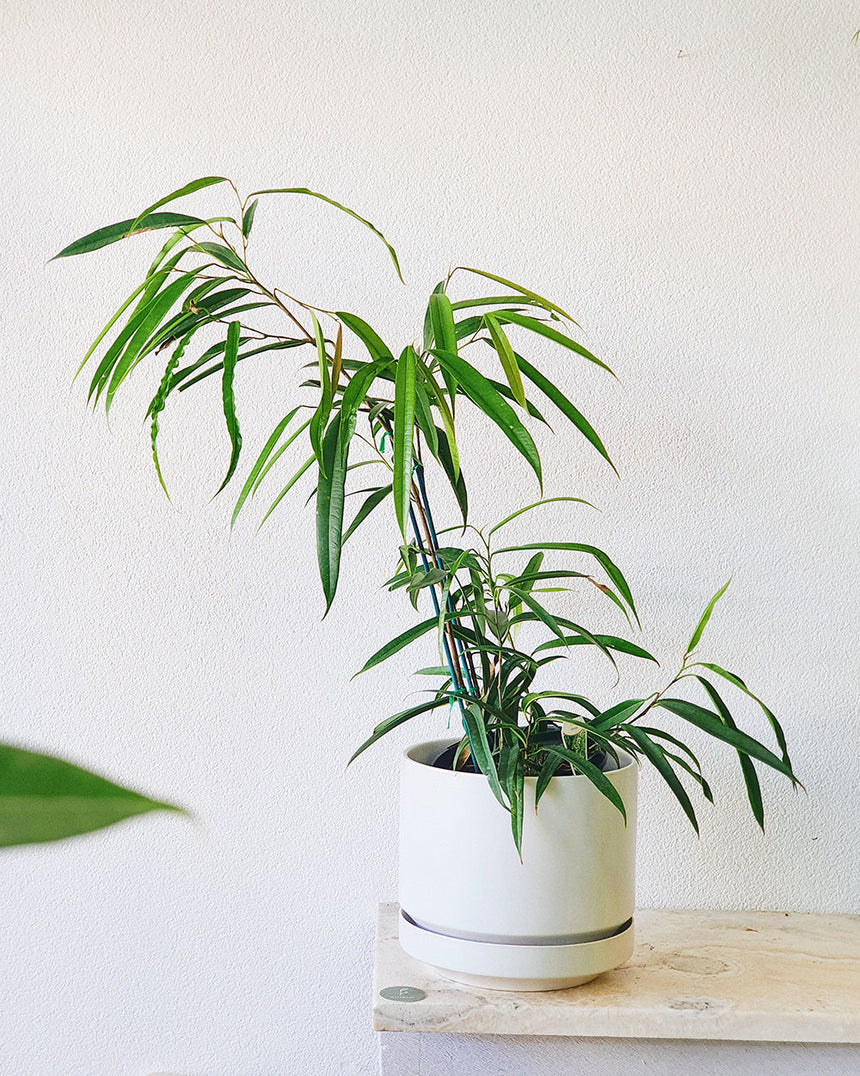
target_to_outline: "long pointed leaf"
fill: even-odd
[[[231,529],[234,524],[263,467],[274,449],[283,432],[300,408],[296,407],[291,410],[277,425],[267,441],[251,470],[244,486],[237,500],[231,519]]]
[[[404,282],[395,250],[382,233],[366,219],[344,205],[320,193],[304,188],[277,188],[275,189],[267,189],[253,192],[249,197],[259,196],[265,194],[294,193],[314,197],[342,211],[368,228],[381,240],[387,249],[397,272],[399,279]]]
[[[738,751],[738,755],[752,812],[760,828],[764,831],[764,813],[762,795],[759,781],[753,761],[742,751]],[[738,728],[730,712],[714,686],[702,676],[697,678],[705,690],[724,724],[732,728]]]
[[[494,422],[528,462],[534,471],[542,488],[542,475],[539,455],[533,440],[510,406],[482,374],[456,354],[440,351],[436,355],[444,369],[448,369],[456,378],[463,390],[483,413]]]
[[[711,599],[701,617],[694,632],[687,649],[686,654],[690,654],[698,644],[715,606],[720,597],[725,593],[731,581],[729,579],[718,591]]]
[[[317,496],[317,559],[328,613],[335,596],[339,574],[347,462],[351,427],[344,425],[342,412],[332,418],[323,440],[323,462],[320,467]]]
[[[133,235],[160,229],[181,227],[187,225],[199,226],[206,223],[202,218],[168,212],[151,214],[144,219],[129,219],[99,229],[76,240],[64,248],[50,260],[92,252]],[[225,220],[230,218],[218,218]]]
[[[230,322],[226,341],[222,385],[222,395],[223,411],[231,445],[231,454],[227,472],[217,492],[221,493],[232,477],[238,464],[242,443],[242,439],[236,415],[233,382],[238,353],[238,344],[241,327],[239,322]]]
[[[692,825],[697,835],[699,834],[699,826],[694,809],[689,797],[680,780],[665,757],[663,750],[646,735],[643,730],[633,725],[625,725],[625,731],[637,745],[663,778],[677,799]]]
[[[395,376],[393,469],[393,496],[396,517],[404,542],[407,542],[406,531],[411,499],[413,442],[415,407],[416,353],[410,345],[403,350],[397,364]]]
[[[134,221],[130,229],[131,232],[136,231],[143,220],[162,206],[206,187],[228,181],[223,177],[216,177],[204,177],[193,181],[174,191],[170,194],[158,200],[144,210]]]
[[[497,353],[508,382],[511,392],[518,403],[525,408],[527,403],[520,373],[516,357],[499,321],[492,314],[484,314],[483,320],[489,330],[493,345]]]
[[[518,325],[546,338],[572,351],[615,376],[611,368],[571,338],[559,332],[543,322],[527,315],[510,312],[500,312],[495,315],[499,321]]]
[[[662,698],[654,704],[676,714],[715,738],[724,741],[737,750],[741,751],[787,776],[794,783],[798,783],[790,766],[752,737],[738,729],[724,725],[719,716],[700,706],[685,700]]]

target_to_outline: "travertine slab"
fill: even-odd
[[[397,938],[399,910],[396,904],[381,904],[375,953],[374,1029],[385,1031],[699,1039],[785,1042],[860,1043],[860,916],[764,912],[637,910],[635,921],[637,945],[628,964],[575,989],[536,993],[501,992],[468,987],[444,979],[400,950]],[[427,997],[415,1002],[385,1000],[379,991],[396,986],[418,987]]]

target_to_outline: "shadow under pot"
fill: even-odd
[[[400,945],[410,955],[434,968],[445,977],[470,985],[507,990],[551,990],[577,986],[624,963],[632,955],[635,876],[635,845],[638,767],[632,756],[619,750],[618,763],[607,757],[602,768],[623,801],[628,821],[582,774],[552,777],[535,813],[535,778],[526,778],[521,863],[511,834],[510,817],[494,797],[485,776],[433,765],[453,741],[446,740],[417,744],[404,753],[401,772],[400,819]]]

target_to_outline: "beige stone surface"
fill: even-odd
[[[860,916],[767,912],[737,912],[643,909],[636,912],[637,945],[628,964],[575,989],[535,993],[502,992],[464,986],[447,980],[402,952],[397,941],[398,905],[380,905],[375,957],[373,1027],[380,1031],[585,1036],[790,1042],[860,1043]],[[420,1002],[384,1000],[379,991],[392,986],[416,987],[427,994]]]

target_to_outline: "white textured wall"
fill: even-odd
[[[130,288],[148,240],[45,267],[59,246],[200,174],[229,174],[243,187],[308,184],[352,204],[385,229],[399,249],[409,286],[402,289],[367,234],[314,204],[269,205],[256,220],[259,265],[305,294],[360,310],[396,341],[417,335],[426,294],[453,261],[486,266],[564,300],[588,331],[588,344],[617,369],[620,385],[547,351],[541,361],[582,402],[623,471],[622,484],[570,439],[544,444],[549,493],[581,493],[604,507],[602,517],[546,512],[545,534],[570,526],[617,557],[638,593],[647,644],[672,666],[706,598],[731,574],[735,580],[708,632],[713,657],[743,671],[783,718],[807,796],[765,775],[769,833],[762,839],[741,803],[742,787],[730,753],[705,747],[718,798],[697,841],[661,786],[643,780],[639,903],[860,912],[857,791],[858,393],[857,14],[841,2],[530,3],[261,0],[133,4],[14,0],[3,5],[2,424],[2,738],[61,752],[193,808],[199,824],[153,817],[58,847],[2,855],[2,1075],[373,1073],[379,1062],[367,1011],[375,902],[395,898],[396,757],[404,742],[439,729],[431,720],[393,737],[344,776],[344,760],[372,724],[407,695],[409,658],[349,684],[349,676],[410,612],[378,588],[391,561],[378,555],[393,528],[355,538],[336,608],[322,624],[309,515],[293,504],[256,537],[250,520],[228,540],[229,503],[209,500],[228,458],[214,393],[167,409],[162,426],[172,507],[156,487],[141,419],[149,384],[138,383],[106,422],[84,415],[85,387],[69,379],[99,321]],[[576,1069],[582,1046],[510,1044],[460,1040],[427,1045],[422,1073]],[[248,444],[257,443],[291,398],[293,361],[241,375],[237,399]],[[535,493],[525,468],[488,469],[498,488],[474,493],[476,516],[503,511]],[[663,1055],[626,1046],[623,1067],[675,1072]],[[610,1042],[588,1047],[589,1071],[615,1073],[621,1056]],[[689,1046],[688,1071],[714,1072],[716,1048]],[[764,1072],[762,1056],[734,1051],[737,1071]],[[604,669],[586,667],[592,689],[613,698]],[[465,465],[480,472],[481,452],[473,447]]]

